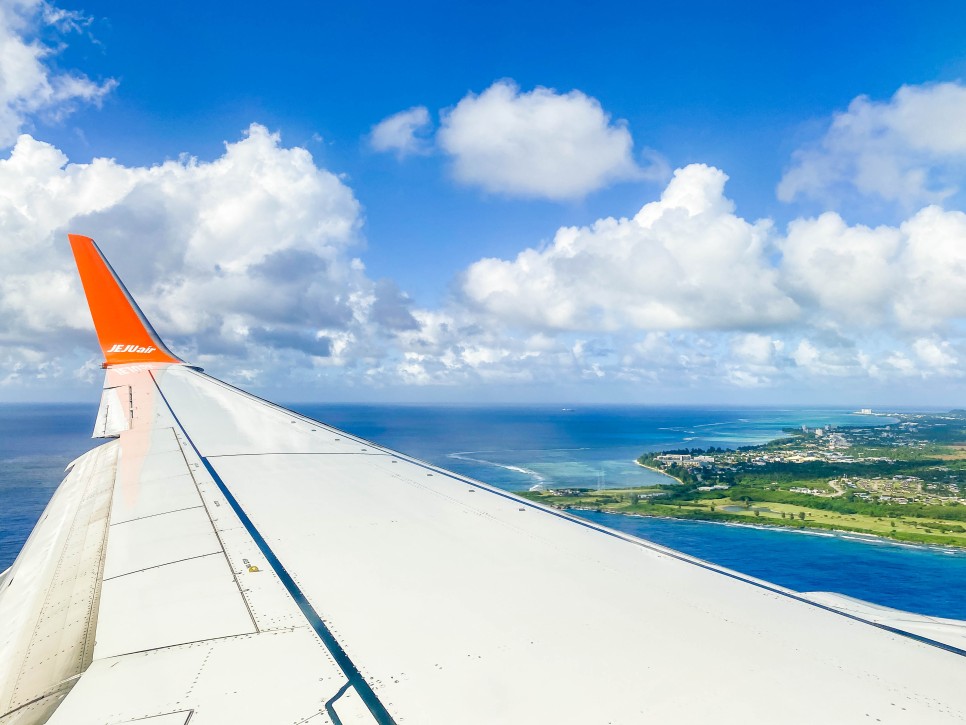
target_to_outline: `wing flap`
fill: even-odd
[[[50,720],[50,725],[97,725],[131,721],[176,711],[193,710],[191,725],[299,723],[326,725],[336,722],[327,716],[326,703],[336,696],[345,683],[345,678],[309,629],[299,628],[252,636],[232,637],[155,650],[94,662]],[[354,721],[343,719],[344,725]]]
[[[221,545],[204,508],[199,506],[112,525],[104,572],[105,581],[140,571],[159,567],[190,559],[198,558],[222,553]]]
[[[4,580],[0,596],[0,700],[0,721],[6,724],[40,721],[56,707],[91,661],[94,644],[93,631],[97,616],[103,558],[112,490],[114,482],[118,444],[111,441],[79,457],[55,493],[23,549]]]
[[[94,438],[113,438],[118,436],[120,432],[131,428],[133,409],[133,400],[131,386],[118,386],[104,389],[92,436]]]
[[[254,633],[256,629],[236,586],[232,572],[222,551],[128,574],[103,581],[95,658],[102,659],[135,652],[141,652],[213,639]]]

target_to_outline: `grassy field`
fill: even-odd
[[[521,495],[533,500],[558,508],[582,508],[617,513],[718,521],[742,522],[748,524],[835,530],[875,535],[906,542],[962,547],[966,547],[966,530],[956,522],[927,517],[896,516],[880,517],[862,514],[848,514],[793,504],[769,502],[761,503],[738,501],[723,497],[661,503],[659,499],[640,499],[641,495],[653,494],[654,488],[627,489],[580,492],[572,495],[557,495],[548,491],[528,492]]]

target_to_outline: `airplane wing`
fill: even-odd
[[[801,595],[531,502],[320,423],[225,384],[184,363],[165,347],[90,238],[70,237],[106,360],[106,381],[93,435],[107,441],[74,462],[11,569],[0,575],[0,723],[186,725],[252,723],[942,723],[966,722],[966,638],[960,625],[837,605],[834,597]]]

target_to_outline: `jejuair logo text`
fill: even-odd
[[[152,346],[145,347],[141,346],[133,345],[116,344],[109,348],[107,352],[110,353],[130,353],[147,354],[156,350],[156,348]]]

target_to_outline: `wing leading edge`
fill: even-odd
[[[942,641],[873,622],[853,606],[851,613],[542,506],[353,436],[245,393],[185,365],[167,350],[140,313],[119,315],[136,347],[154,347],[160,358],[110,358],[96,433],[117,438],[100,448],[110,502],[84,556],[54,567],[92,582],[74,597],[96,631],[63,687],[52,672],[32,697],[48,697],[51,723],[206,722],[452,723],[537,722],[849,722],[942,723],[966,720],[966,649],[955,631]],[[0,642],[23,639],[44,610],[46,575],[18,590],[26,569],[61,555],[40,528],[63,529],[45,515],[9,574],[0,581]],[[108,305],[90,304],[105,355],[119,342],[97,322],[112,319],[113,304],[137,308],[98,252],[84,283],[115,285]],[[24,686],[0,723],[31,722]],[[0,676],[0,691],[32,669],[19,654]],[[39,639],[64,646],[76,630],[49,625],[60,634]],[[14,604],[28,613],[11,625],[2,614]],[[82,241],[83,255],[98,251]]]

